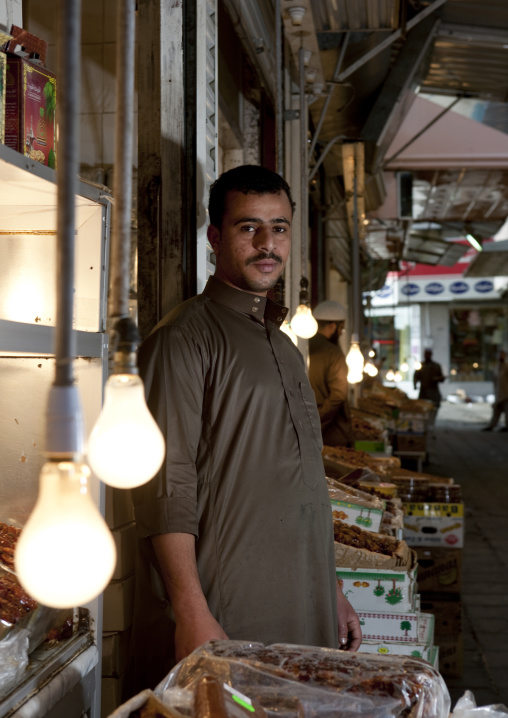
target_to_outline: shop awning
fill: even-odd
[[[464,277],[483,277],[508,276],[508,239],[501,241],[493,242],[483,245],[482,251],[477,254],[471,262],[464,274]]]
[[[466,245],[455,242],[448,242],[438,238],[432,238],[426,234],[422,233],[411,232],[408,237],[404,246],[403,260],[424,264],[447,266],[453,266],[464,255],[468,248]]]

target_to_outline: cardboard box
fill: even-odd
[[[334,517],[339,519],[345,523],[351,525],[358,525],[363,529],[372,532],[378,532],[380,528],[383,515],[383,510],[374,508],[370,509],[360,505],[349,502],[335,500],[331,500],[332,513]]]
[[[435,641],[439,648],[439,671],[445,677],[461,678],[464,666],[464,647],[463,634],[461,633],[453,637],[445,638],[441,638]]]
[[[435,616],[431,613],[421,612],[421,603],[420,601],[420,610],[418,626],[418,642],[429,645],[433,645],[434,641],[435,627]]]
[[[135,569],[135,562],[137,538],[135,523],[130,523],[118,528],[112,530],[112,534],[115,541],[117,552],[117,561],[113,575],[111,580],[121,580],[133,574]]]
[[[375,641],[363,640],[359,652],[368,653],[374,653],[382,655],[404,655],[422,658],[430,662],[433,656],[433,646],[419,643],[381,642]]]
[[[398,571],[392,570],[380,571],[376,569],[362,569],[336,568],[337,577],[342,581],[343,592],[356,610],[389,612],[394,613],[403,613],[412,610],[416,593],[416,579],[417,563],[410,571]]]
[[[102,634],[102,676],[118,677],[124,674],[126,667],[130,634],[130,630],[119,632],[107,632]]]
[[[373,653],[378,653],[382,655],[406,655],[419,657],[432,662],[434,655],[433,649],[434,633],[434,616],[431,614],[425,614],[420,612],[418,616],[417,639],[416,643],[406,643],[398,641],[390,642],[371,640],[363,640],[360,648],[360,652]]]
[[[464,544],[464,503],[450,504],[426,503],[404,503],[404,540],[411,546],[421,546],[430,547],[441,546],[451,548],[462,548]]]
[[[396,421],[396,432],[422,434],[426,433],[428,421],[425,415],[421,413],[403,412],[401,411]]]
[[[0,52],[0,143],[4,143],[5,139],[5,105],[6,83],[6,73],[7,57],[4,53]]]
[[[5,144],[11,148],[40,163],[56,169],[56,75],[39,64],[18,55],[7,53],[5,115]]]
[[[118,632],[123,631],[131,626],[133,617],[135,586],[134,576],[121,581],[112,581],[106,588],[104,592],[103,609],[103,632]]]
[[[434,629],[435,643],[439,644],[439,639],[451,637],[462,633],[462,605],[460,601],[460,596],[456,594],[443,595],[439,595],[420,594],[421,606],[421,610],[427,613],[433,613],[435,622]]]
[[[364,640],[383,642],[392,642],[410,644],[414,644],[418,643],[418,623],[420,611],[415,604],[414,610],[403,613],[373,611],[367,612],[357,610],[357,614],[359,619]]]
[[[433,592],[458,593],[461,589],[462,549],[457,549],[438,547],[416,547],[418,561],[417,581],[419,592]]]
[[[422,453],[427,451],[427,441],[426,434],[404,433],[397,433],[395,437],[396,451],[401,452],[418,452]]]

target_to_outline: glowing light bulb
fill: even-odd
[[[352,384],[361,382],[363,378],[364,359],[358,343],[354,341],[352,341],[350,349],[346,358],[348,369],[347,381]]]
[[[414,367],[415,370],[418,370],[422,368],[422,364],[419,362],[415,362]]]
[[[307,339],[315,335],[318,329],[318,325],[312,314],[311,308],[304,304],[299,304],[291,321],[291,328],[294,334],[302,338]]]
[[[392,369],[389,369],[386,374],[386,380],[389,382],[393,382],[395,378],[395,374]]]
[[[402,374],[397,370],[394,374],[394,379],[392,379],[396,382],[398,382],[402,381]]]
[[[116,561],[116,549],[114,540],[107,526],[89,494],[88,481],[90,469],[80,462],[52,460],[44,465],[40,473],[38,498],[33,511],[21,532],[15,551],[15,569],[21,583],[27,592],[40,603],[54,608],[68,608],[82,605],[99,595],[111,579]]]
[[[378,374],[378,370],[376,366],[371,362],[370,361],[365,364],[364,371],[366,374],[372,377],[376,376]]]
[[[289,323],[285,321],[280,327],[280,330],[290,337],[290,338],[296,346],[298,341],[297,337],[294,332],[293,332]]]
[[[161,467],[165,454],[165,442],[162,434],[146,404],[143,383],[139,376],[132,374],[112,374],[106,383],[104,404],[102,412],[91,433],[88,445],[88,460],[93,471],[104,483],[117,488],[133,488],[149,481]]]
[[[368,353],[368,356],[371,358],[375,357],[376,352],[372,349],[370,349]]]
[[[402,363],[400,367],[400,371],[403,372],[407,372],[409,368],[408,364],[406,361],[402,362]]]

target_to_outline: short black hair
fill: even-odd
[[[226,195],[228,191],[238,191],[247,194],[251,193],[260,195],[267,194],[280,194],[282,190],[286,193],[293,212],[296,204],[293,202],[289,185],[280,175],[266,168],[256,165],[242,165],[223,173],[211,186],[208,206],[210,223],[217,227],[221,226],[224,212]]]

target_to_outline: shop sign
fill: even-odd
[[[467,282],[461,281],[456,281],[450,285],[450,291],[455,294],[462,294],[468,291],[469,289],[469,285]]]
[[[392,292],[392,289],[390,285],[384,285],[383,288],[377,291],[376,294],[377,297],[385,298],[390,296]]]
[[[425,286],[425,292],[432,295],[436,295],[441,294],[444,290],[444,286],[442,283],[438,282],[431,282]]]
[[[478,282],[474,285],[475,292],[476,291],[482,293],[488,293],[494,290],[494,285],[492,281],[488,280],[483,280]]]
[[[401,293],[407,296],[412,296],[417,294],[420,292],[420,288],[417,284],[413,283],[409,283],[404,285],[401,289]]]

